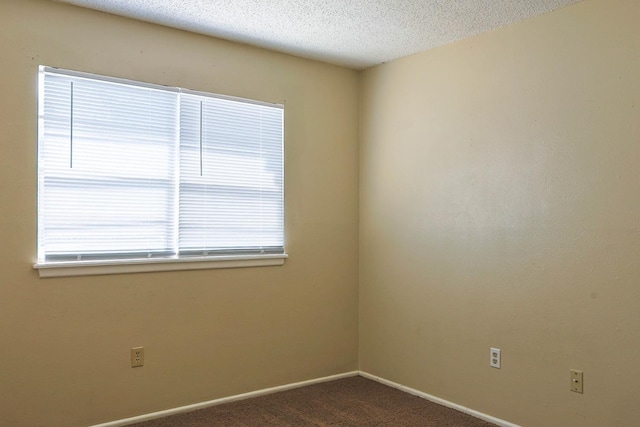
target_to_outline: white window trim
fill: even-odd
[[[102,275],[170,271],[193,270],[230,268],[276,266],[281,266],[289,256],[285,254],[246,255],[234,256],[198,257],[115,260],[85,261],[35,263],[32,267],[38,271],[40,278]]]

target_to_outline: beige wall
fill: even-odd
[[[635,426],[640,415],[635,379],[640,377],[640,166],[640,4],[634,0],[590,0],[513,26],[371,69],[360,74],[340,68],[47,1],[0,0],[0,62],[3,68],[0,103],[0,326],[0,426],[84,426],[282,384],[354,370],[359,369],[525,426]],[[286,104],[286,226],[289,260],[281,267],[42,279],[32,270],[36,239],[36,72],[42,64]],[[568,392],[568,369],[585,370],[585,395]],[[129,368],[129,347],[145,345],[147,362],[141,370]],[[503,349],[503,369],[488,368],[489,346]],[[360,277],[360,315],[358,320],[358,254]],[[360,227],[358,231],[358,179],[360,183]]]
[[[363,73],[361,89],[360,221],[360,369],[524,426],[638,426],[640,411],[640,217],[640,2],[633,0],[589,0],[513,26],[371,69]],[[584,369],[584,395],[568,392],[568,369]],[[501,347],[504,365],[499,371],[488,366],[489,346]]]
[[[357,370],[358,297],[357,286],[357,159],[358,72],[47,1],[0,0],[0,62],[2,66],[0,106],[0,232],[2,252],[0,259],[0,426],[79,426],[103,422],[283,384]],[[283,267],[117,275],[53,279],[40,279],[31,266],[36,256],[36,80],[38,64],[48,65],[286,104],[286,243],[290,257]],[[129,348],[140,345],[147,349],[144,368],[129,368]]]

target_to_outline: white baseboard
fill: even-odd
[[[363,371],[359,371],[359,375],[372,380],[422,398],[441,405],[454,409],[472,416],[495,424],[501,427],[521,427],[516,424],[511,423],[477,411],[432,395],[420,391],[382,378],[373,375]]]
[[[356,376],[360,373],[357,371],[353,371],[345,373],[279,386],[241,394],[189,405],[142,415],[100,424],[95,425],[90,427],[119,427],[141,422],[196,410],[218,405],[279,392],[335,380]]]

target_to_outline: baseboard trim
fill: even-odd
[[[422,398],[441,405],[454,409],[472,416],[492,423],[502,427],[522,427],[520,426],[497,418],[443,399],[403,385],[382,378],[363,371],[359,371],[359,375],[377,382]]]
[[[189,412],[196,410],[218,405],[265,395],[331,381],[360,375],[358,370],[339,374],[315,379],[278,386],[217,399],[199,403],[156,412],[133,417],[95,425],[90,427],[119,427],[172,415]]]

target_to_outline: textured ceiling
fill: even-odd
[[[363,69],[387,61],[449,43],[563,7],[582,0],[57,0],[63,2],[199,33],[258,46],[299,56],[359,69]]]

